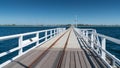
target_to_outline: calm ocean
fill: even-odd
[[[47,29],[54,28],[56,27],[0,27],[0,36],[5,36],[10,35],[23,33],[35,31]],[[120,39],[120,27],[83,27],[86,28],[93,28],[97,30],[97,32],[102,34],[110,36],[115,38]],[[18,43],[17,44],[18,39],[13,39],[12,41],[8,40],[8,41],[7,40],[3,41],[0,41],[0,53],[4,51],[6,51],[12,48],[17,47]],[[107,41],[107,50],[111,53],[115,55],[116,57],[120,59],[120,45],[115,44],[110,42],[111,41]],[[3,58],[0,58],[1,61],[0,62],[1,64],[4,60],[5,61],[6,58],[9,59],[14,56],[18,54],[15,52],[14,55],[8,55]],[[4,43],[7,42],[8,42],[8,43]]]

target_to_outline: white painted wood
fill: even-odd
[[[50,36],[51,34],[50,38],[52,38],[52,30],[50,30]],[[58,31],[59,31],[59,30],[58,29]]]
[[[36,45],[39,45],[39,32],[36,33],[36,38],[37,42]]]
[[[86,30],[85,35],[87,38],[86,37],[86,42],[88,42],[88,30],[87,32]]]
[[[45,41],[47,41],[47,29],[45,32]]]
[[[106,39],[104,38],[102,38],[102,49],[106,50]],[[106,59],[106,55],[102,50],[102,58],[105,60]]]
[[[19,55],[21,55],[23,51],[22,47],[23,45],[22,41],[23,43],[23,36],[22,34],[19,38],[19,45],[18,45],[20,49],[19,50]]]
[[[118,39],[107,36],[97,33],[98,36],[103,37],[110,41],[115,43],[120,44],[120,40]],[[96,34],[95,33],[95,35],[96,35]]]
[[[94,37],[92,33],[91,35],[91,45],[92,49],[94,45]]]

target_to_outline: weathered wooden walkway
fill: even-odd
[[[106,64],[98,57],[96,53],[94,53],[91,49],[87,48],[85,43],[83,39],[82,38],[79,42],[76,35],[73,29],[71,28],[62,33],[56,36],[43,44],[32,50],[20,57],[13,61],[7,65],[2,68],[107,68]]]

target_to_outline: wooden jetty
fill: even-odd
[[[109,68],[114,67],[119,68],[119,63],[120,65],[119,60],[115,61],[116,64],[112,65],[112,61],[111,63],[106,57],[109,56],[101,51],[102,55],[98,55],[101,53],[98,53],[92,49],[92,48],[94,44],[92,44],[88,45],[89,41],[90,43],[89,39],[83,38],[79,33],[78,35],[78,30],[73,27],[72,27],[68,29],[60,32],[59,30],[59,34],[58,34],[45,42],[39,45],[38,45],[27,52],[18,57],[13,60],[12,60],[1,68]],[[90,35],[86,32],[85,35],[87,37]],[[97,50],[97,48],[101,49],[98,47],[96,47]],[[107,61],[107,59],[108,60],[108,64]],[[33,37],[32,39],[34,39]],[[102,39],[104,40],[106,39]],[[103,42],[105,41],[101,41]],[[103,45],[105,45],[104,43]],[[116,65],[117,63],[118,65]],[[92,35],[91,36],[92,38]],[[103,59],[104,58],[106,59]]]

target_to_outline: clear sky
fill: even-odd
[[[85,24],[120,24],[120,0],[0,0],[0,24],[73,24],[75,19],[75,15],[79,16],[78,17],[78,23]]]

